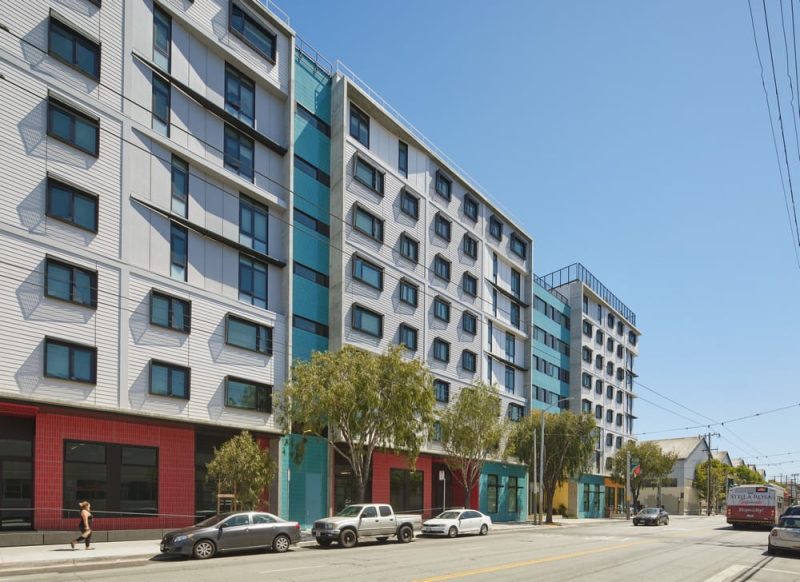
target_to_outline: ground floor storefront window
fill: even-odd
[[[0,531],[33,529],[33,453],[34,423],[32,419],[0,416]]]
[[[390,469],[390,502],[396,512],[420,512],[424,509],[423,504],[423,491],[424,475],[423,471],[413,471],[398,469]]]

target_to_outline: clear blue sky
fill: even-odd
[[[636,312],[643,335],[637,364],[641,382],[704,415],[720,421],[800,401],[798,377],[800,311],[796,306],[800,281],[769,126],[746,2],[741,0],[649,2],[543,1],[476,2],[471,0],[380,2],[359,0],[281,2],[298,34],[331,60],[342,60],[474,177],[534,234],[536,272],[543,274],[579,260]],[[744,443],[725,428],[714,442],[735,457],[800,451],[800,408],[730,425]],[[641,400],[636,403],[638,433],[695,424]],[[753,461],[759,464],[797,459],[794,463],[765,467],[769,474],[800,472],[799,454]],[[639,388],[640,396],[704,423],[703,419]],[[698,434],[702,429],[658,434],[652,438]]]

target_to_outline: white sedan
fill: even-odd
[[[767,553],[771,555],[781,551],[800,552],[800,516],[781,517],[779,524],[771,530],[768,540],[768,546]]]
[[[465,509],[463,510],[448,510],[431,519],[424,522],[421,531],[422,535],[435,535],[446,536],[454,538],[461,534],[465,534],[470,533],[474,534],[487,535],[492,522],[490,517],[474,510]]]

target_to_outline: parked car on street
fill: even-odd
[[[800,504],[789,506],[780,517],[800,516]]]
[[[162,539],[160,548],[162,553],[190,556],[200,559],[212,558],[216,553],[264,548],[268,548],[280,553],[287,551],[291,545],[300,542],[300,526],[298,522],[286,521],[272,514],[261,512],[235,512],[216,515],[193,526],[169,532]]]
[[[425,521],[422,526],[422,534],[436,536],[440,535],[454,538],[462,534],[475,534],[484,535],[488,534],[492,521],[490,517],[475,510],[464,509],[444,511],[432,519]]]
[[[663,509],[656,507],[652,507],[648,508],[645,508],[640,511],[633,517],[633,526],[644,525],[654,525],[659,526],[662,522],[665,526],[669,524],[669,514]]]
[[[402,543],[410,542],[421,528],[422,519],[420,515],[400,514],[396,515],[390,505],[382,504],[354,504],[345,507],[333,517],[320,519],[313,524],[312,534],[320,546],[330,546],[335,540],[343,548],[352,548],[364,537],[376,538],[380,543],[384,543],[392,536],[396,536],[397,540]]]
[[[789,516],[781,518],[777,526],[772,529],[769,535],[767,553],[772,555],[780,551],[792,552],[796,552],[800,553],[800,516]]]

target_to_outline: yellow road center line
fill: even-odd
[[[581,557],[635,546],[655,543],[655,540],[651,541],[648,540],[616,545],[547,557],[531,560],[516,562],[457,572],[429,578],[423,580],[420,582],[437,582],[454,579],[518,568],[568,559]]]

